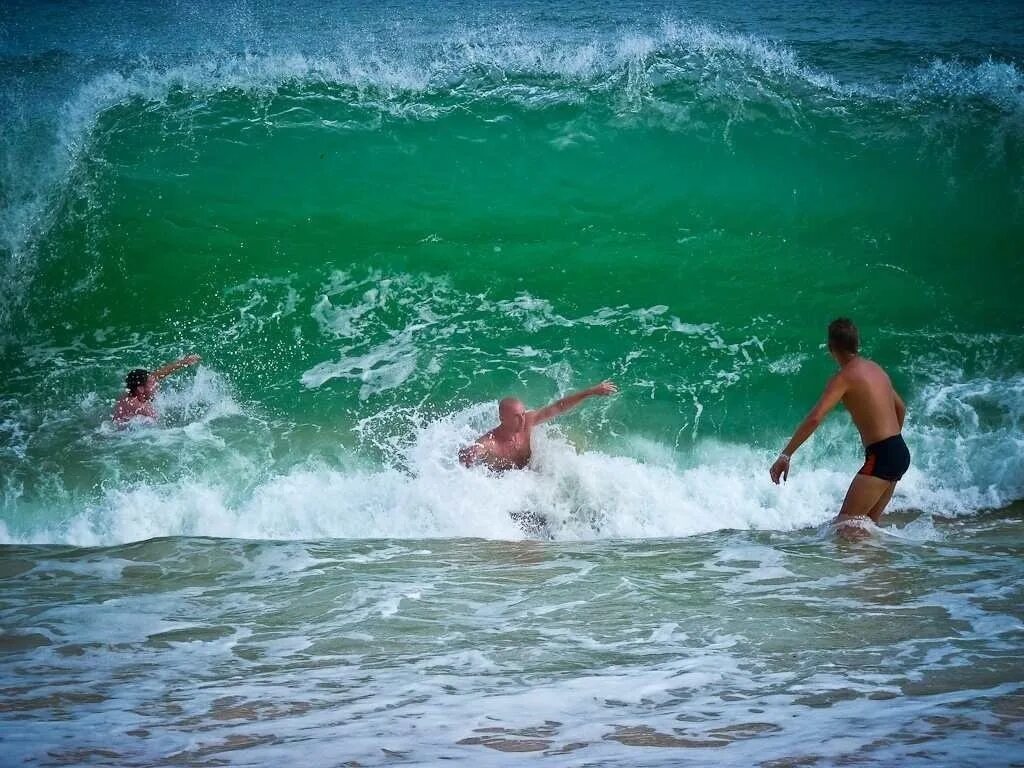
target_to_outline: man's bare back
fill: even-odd
[[[841,400],[849,412],[865,446],[901,433],[900,412],[903,408],[903,404],[893,387],[889,377],[879,364],[857,356],[844,366],[835,377],[843,380],[839,383],[846,388]]]
[[[515,398],[506,398],[499,402],[499,425],[480,437],[472,444],[459,451],[459,461],[467,467],[481,463],[494,471],[526,468],[532,455],[531,438],[533,428],[539,424],[556,417],[580,404],[588,397],[610,395],[618,391],[616,386],[609,380],[593,387],[570,395],[543,408],[529,411],[521,401]]]

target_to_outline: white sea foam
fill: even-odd
[[[578,450],[554,427],[537,433],[532,470],[495,476],[482,469],[465,470],[456,462],[457,449],[489,426],[493,405],[483,404],[445,418],[424,422],[413,412],[392,413],[390,419],[407,419],[415,438],[409,446],[386,441],[380,446],[394,457],[380,467],[346,468],[310,463],[260,480],[243,494],[232,477],[209,476],[110,489],[56,526],[16,536],[10,531],[3,532],[4,541],[24,540],[99,545],[170,535],[192,535],[268,539],[477,537],[495,539],[520,539],[528,536],[509,515],[525,511],[545,517],[550,535],[557,540],[682,537],[727,529],[789,530],[822,525],[837,512],[854,469],[846,460],[828,454],[827,441],[806,448],[786,485],[772,486],[766,470],[772,456],[764,451],[710,440],[699,441],[695,453],[682,464],[671,452],[655,451],[653,462],[596,450]],[[925,457],[899,486],[891,508],[916,508],[948,514],[1006,502],[1017,492],[1014,485],[964,490],[966,479],[929,467]],[[162,441],[202,440],[208,426],[199,426],[196,434],[159,434]],[[936,531],[918,527],[893,532],[905,538],[933,539]],[[912,429],[907,433],[913,450],[926,454]],[[180,393],[174,397],[191,403],[197,394]],[[147,439],[161,430],[146,430],[133,439]],[[377,423],[372,419],[363,427],[372,433]],[[649,445],[635,455],[651,457]],[[240,459],[224,464],[232,472]],[[218,412],[233,412],[231,401]]]
[[[977,378],[967,381],[950,378],[941,379],[925,387],[918,400],[920,412],[905,430],[914,454],[914,464],[900,487],[912,506],[923,509],[942,509],[949,513],[968,513],[978,509],[999,507],[1024,496],[1024,377],[1016,376],[1008,379]]]

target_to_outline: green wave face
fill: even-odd
[[[533,406],[603,378],[615,378],[624,392],[567,419],[560,434],[581,450],[674,467],[761,465],[751,452],[776,450],[835,369],[824,349],[825,325],[840,314],[858,321],[868,354],[886,366],[912,406],[908,431],[919,469],[907,504],[943,504],[952,483],[972,488],[973,508],[1022,496],[1021,461],[1004,448],[1020,440],[1023,370],[1020,245],[1024,240],[1021,77],[1013,64],[931,65],[893,84],[842,82],[779,45],[694,25],[667,25],[652,37],[618,37],[598,43],[432,42],[404,60],[268,54],[212,57],[173,66],[145,66],[88,79],[65,107],[67,161],[29,238],[8,240],[5,331],[5,521],[13,536],[67,537],[67,525],[88,513],[102,533],[115,495],[196,482],[234,511],[250,503],[271,478],[298,472],[433,472],[442,453],[421,464],[416,451],[451,414],[472,413],[432,444],[449,447],[487,424],[494,399],[516,393]],[[156,365],[190,350],[204,355],[205,369],[167,381],[164,406],[167,431],[122,439],[102,425],[128,368]],[[844,417],[835,417],[806,457],[811,472],[851,472],[859,447]],[[825,500],[812,518],[833,502],[832,479],[821,479]],[[174,524],[159,532],[211,532]]]

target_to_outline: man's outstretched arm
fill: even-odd
[[[590,397],[611,395],[619,392],[617,387],[612,381],[604,381],[599,384],[572,394],[538,410],[530,412],[530,418],[535,425],[556,417],[572,409]]]
[[[847,385],[841,375],[836,375],[829,382],[819,400],[798,427],[782,452],[775,461],[770,469],[770,475],[773,482],[778,485],[780,477],[787,481],[791,456],[813,433],[827,414],[839,403],[846,392]]]
[[[190,354],[176,361],[167,364],[155,370],[152,374],[157,380],[161,380],[176,371],[191,365],[198,363],[202,360],[198,355]]]

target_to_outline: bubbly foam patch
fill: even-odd
[[[962,514],[985,508],[997,508],[1024,496],[1024,376],[1015,376],[1007,379],[979,378],[966,381],[952,377],[938,380],[926,386],[917,400],[917,408],[905,430],[913,453],[913,464],[901,488],[913,506],[924,509],[944,509],[947,513]]]

